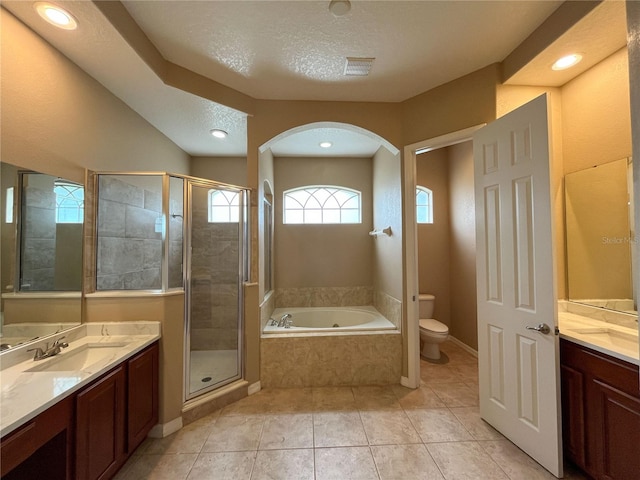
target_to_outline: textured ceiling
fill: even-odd
[[[393,102],[401,101],[505,58],[563,2],[557,1],[445,1],[353,0],[351,11],[342,17],[334,17],[328,10],[329,1],[306,0],[288,1],[204,1],[171,0],[167,1],[123,1],[124,6],[161,55],[166,60],[258,99],[286,99]],[[185,151],[194,156],[246,156],[246,114],[164,84],[93,3],[88,1],[58,1],[78,18],[80,28],[73,32],[58,30],[42,21],[35,13],[32,1],[3,1],[2,5],[132,108]],[[379,141],[353,131],[325,126],[315,132],[304,131],[269,145],[276,155],[368,155],[381,145]],[[582,39],[609,37],[608,30],[623,30],[619,9],[614,16],[597,18],[595,26],[581,29]],[[531,61],[527,74],[508,81],[514,83],[551,85],[545,59]],[[343,73],[345,57],[375,57],[370,77],[344,77]],[[223,141],[214,140],[209,133],[210,128],[223,128],[231,134]],[[565,35],[546,55],[551,58],[562,45],[575,41]],[[334,142],[331,152],[319,151],[318,142],[326,139]],[[614,46],[607,44],[602,51],[611,50]],[[618,33],[613,44],[621,42]]]

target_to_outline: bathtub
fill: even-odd
[[[351,307],[307,307],[279,308],[275,309],[263,331],[264,334],[289,334],[322,333],[326,334],[394,330],[398,328],[383,316],[372,306],[355,306]],[[284,314],[292,315],[289,319],[293,324],[288,328],[275,326]]]

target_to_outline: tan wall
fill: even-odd
[[[562,87],[564,174],[631,156],[631,133],[628,56],[626,48],[623,48]]]
[[[160,399],[159,424],[165,424],[181,416],[183,403],[184,341],[184,294],[142,296],[133,295],[108,297],[104,296],[91,296],[85,299],[85,322],[142,321],[161,321],[159,389]]]
[[[394,155],[384,148],[380,148],[373,157],[373,229],[381,229],[391,226],[392,236],[381,236],[374,238],[367,236],[366,240],[373,252],[375,269],[374,284],[376,291],[383,292],[399,301],[403,301],[403,279],[402,256],[403,237],[402,232],[402,213],[401,166],[399,155]]]
[[[484,123],[488,123],[496,118],[496,87],[499,81],[499,64],[494,64],[421,94],[402,103],[402,132],[405,146],[410,144]]]
[[[448,148],[450,212],[450,282],[450,334],[464,343],[477,350],[476,272],[475,202],[474,193],[474,176],[473,147],[472,142],[465,142]]]
[[[195,177],[207,179],[223,183],[239,186],[247,186],[247,169],[245,157],[192,157],[190,163],[190,175]]]
[[[82,167],[97,170],[163,170],[179,173],[188,173],[189,156],[125,104],[5,10],[0,11],[2,25],[1,50],[1,143],[2,159],[7,162],[60,176],[83,183]]]
[[[433,193],[433,204],[434,224],[417,224],[418,236],[418,270],[419,292],[433,294],[436,298],[435,303],[434,318],[450,326],[450,288],[449,284],[450,264],[450,243],[449,224],[450,218],[448,164],[448,149],[444,148],[418,155],[416,159],[417,185],[431,189]]]
[[[372,285],[372,243],[368,233],[372,227],[372,160],[365,158],[290,158],[276,157],[274,161],[275,197],[274,241],[275,259],[275,282],[278,288],[326,287],[365,286]],[[284,190],[307,185],[336,185],[359,190],[362,194],[362,224],[313,225],[283,225],[282,199]]]

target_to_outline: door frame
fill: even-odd
[[[428,139],[405,146],[403,150],[403,179],[404,219],[405,233],[404,237],[405,261],[405,283],[404,300],[406,307],[407,325],[407,376],[401,378],[401,384],[406,387],[413,388],[418,388],[421,382],[420,371],[420,343],[418,320],[419,311],[418,306],[419,285],[418,280],[418,252],[417,229],[415,206],[416,172],[416,155],[430,151],[451,146],[468,141],[472,141],[473,133],[486,125],[485,123]]]

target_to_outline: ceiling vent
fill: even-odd
[[[374,60],[376,58],[369,58],[347,57],[345,66],[344,75],[347,76],[368,76]]]

